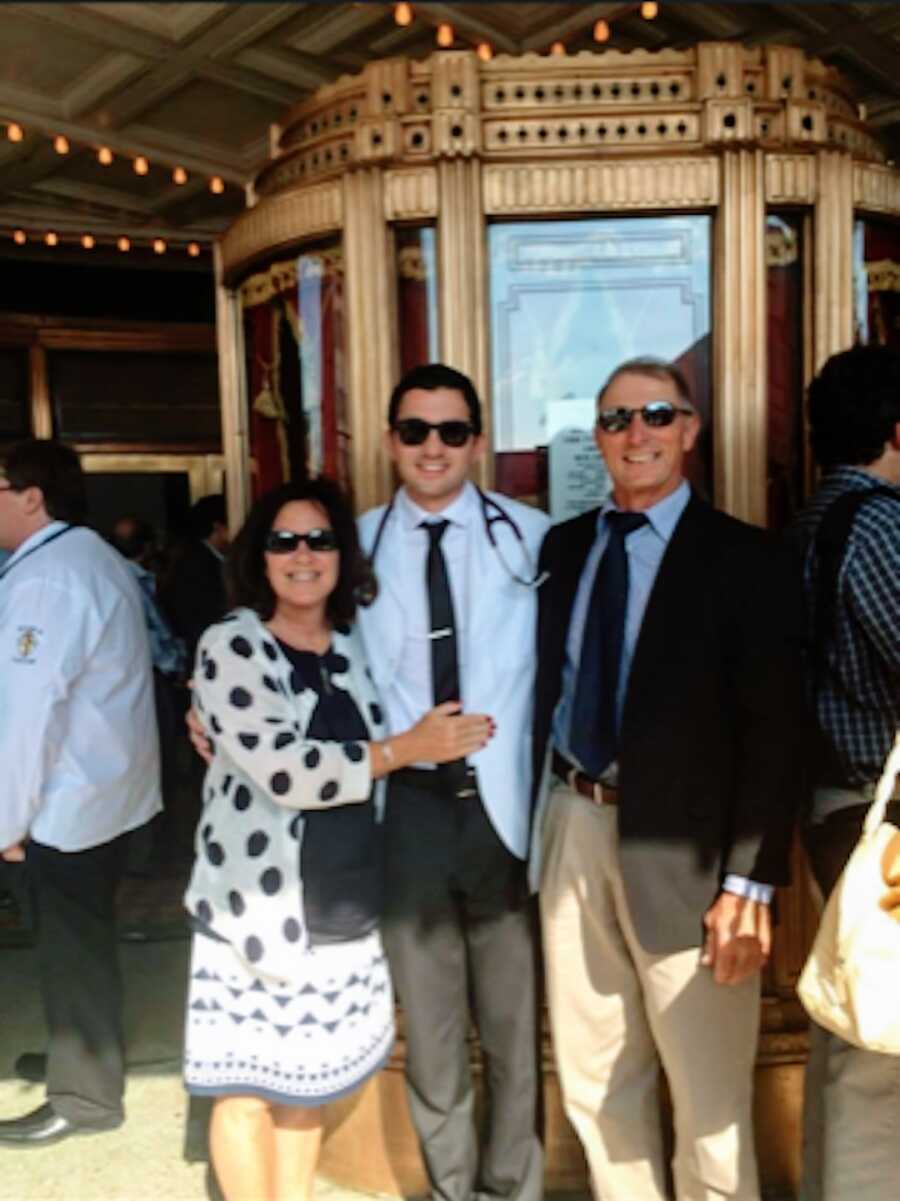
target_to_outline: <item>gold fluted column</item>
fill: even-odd
[[[443,361],[471,377],[483,401],[484,432],[490,447],[491,443],[490,419],[488,330],[490,324],[485,255],[486,235],[482,203],[481,163],[475,158],[454,158],[439,163],[440,213],[438,231],[440,305],[440,342]],[[489,486],[493,478],[492,456],[488,455],[478,468],[478,482],[484,487]]]
[[[46,349],[42,345],[34,344],[29,347],[29,387],[31,430],[33,437],[41,439],[51,439],[53,435],[53,417],[49,386]]]
[[[853,231],[853,163],[850,154],[840,151],[822,150],[817,153],[818,176],[815,206],[815,232],[813,354],[815,372],[819,369],[828,357],[851,346],[853,339],[852,237]]]
[[[236,531],[241,525],[250,505],[250,489],[247,382],[244,362],[242,317],[239,295],[224,285],[221,245],[214,244],[214,262],[216,285],[216,325],[223,448],[225,461],[227,511],[231,530]]]
[[[766,444],[767,424],[765,320],[766,316],[764,159],[761,151],[741,148],[722,152],[721,201],[716,223],[715,280],[713,303],[714,352],[713,357],[715,418],[714,423],[715,497],[717,505],[739,518],[760,524],[766,521]]]
[[[376,166],[353,171],[344,176],[344,248],[348,378],[349,427],[352,432],[349,457],[357,511],[362,511],[386,500],[391,488],[390,463],[381,446],[388,400],[397,372],[396,302],[393,265],[384,209],[382,171]]]

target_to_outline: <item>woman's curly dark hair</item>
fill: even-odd
[[[226,582],[231,605],[251,608],[265,621],[273,617],[276,599],[267,577],[265,559],[265,540],[279,512],[286,504],[296,501],[306,501],[323,508],[338,539],[340,559],[338,581],[327,601],[327,614],[334,626],[345,626],[352,622],[361,599],[371,587],[372,570],[360,547],[354,516],[348,499],[339,485],[325,476],[283,484],[268,492],[256,501],[229,551],[226,563]]]

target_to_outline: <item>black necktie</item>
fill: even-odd
[[[430,616],[433,699],[435,705],[448,701],[461,699],[456,633],[452,598],[444,555],[440,545],[441,540],[450,523],[444,520],[422,524],[429,537],[429,547],[426,565],[426,580]],[[465,776],[466,762],[462,759],[442,766],[442,773],[454,786],[461,784]]]
[[[617,696],[621,667],[629,582],[629,572],[625,540],[628,534],[648,522],[644,513],[610,511],[605,516],[609,533],[608,542],[597,569],[585,621],[570,729],[571,748],[588,775],[597,780],[616,756],[618,747]]]

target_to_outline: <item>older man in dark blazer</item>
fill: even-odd
[[[701,425],[680,371],[656,360],[640,359],[618,367],[599,394],[596,440],[614,483],[606,504],[549,532],[540,565],[551,574],[541,593],[534,778],[545,781],[537,817],[542,915],[551,1020],[565,1108],[585,1148],[595,1192],[606,1201],[663,1201],[665,1173],[658,1109],[659,1060],[666,1074],[673,1102],[676,1140],[673,1168],[678,1201],[759,1201],[751,1119],[752,1080],[759,1015],[760,970],[769,955],[773,885],[785,882],[794,796],[792,763],[798,675],[791,635],[794,608],[790,578],[767,534],[713,509],[693,492],[682,474]]]

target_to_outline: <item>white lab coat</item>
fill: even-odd
[[[500,838],[512,853],[523,860],[527,854],[530,824],[531,746],[537,604],[537,591],[513,580],[490,543],[478,499],[471,484],[477,515],[466,527],[463,594],[467,599],[467,612],[456,619],[465,644],[460,647],[461,685],[465,710],[492,715],[498,727],[486,748],[469,758],[476,771],[483,804]],[[386,523],[374,564],[380,592],[373,606],[358,609],[358,621],[377,688],[387,700],[406,646],[410,589],[420,588],[424,594],[427,539],[422,538],[421,559],[412,563],[396,510]],[[491,492],[490,497],[517,523],[528,555],[506,521],[494,522],[493,532],[511,569],[526,579],[531,575],[549,520],[543,512]],[[370,552],[385,508],[381,507],[361,516],[359,526],[363,549]]]
[[[0,791],[0,849],[29,837],[61,851],[75,852],[103,844],[149,821],[161,807],[158,744],[148,639],[137,585],[124,560],[93,531],[54,521],[20,545],[0,573],[0,762],[3,766],[3,785]]]

